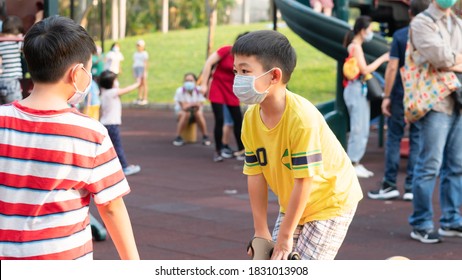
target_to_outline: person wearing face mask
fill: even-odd
[[[139,259],[130,219],[122,197],[131,192],[106,128],[96,120],[82,114],[68,105],[75,105],[85,98],[91,82],[91,54],[96,51],[95,44],[87,32],[72,20],[66,17],[52,16],[34,24],[25,36],[23,51],[34,87],[29,96],[23,100],[0,106],[0,190],[1,194],[0,221],[0,259],[47,259],[52,260],[93,259],[92,236],[89,211],[90,203],[94,202],[122,259]]]
[[[208,146],[212,144],[208,136],[206,122],[203,113],[203,105],[205,101],[205,97],[200,91],[200,89],[196,86],[197,78],[194,73],[186,73],[184,76],[184,81],[183,86],[178,88],[176,91],[175,98],[176,106],[175,111],[178,116],[177,133],[177,137],[173,140],[173,145],[178,146],[184,145],[184,141],[181,135],[189,121],[196,121],[203,135],[202,144]]]
[[[350,122],[350,132],[347,147],[347,152],[355,168],[356,175],[361,178],[367,178],[374,175],[371,171],[367,170],[360,162],[365,153],[369,135],[370,123],[370,105],[367,96],[367,87],[364,87],[360,77],[373,73],[381,64],[388,61],[389,57],[388,53],[384,54],[371,63],[367,64],[362,47],[362,43],[371,41],[373,37],[371,18],[367,16],[361,16],[356,19],[353,30],[349,31],[345,37],[344,45],[347,49],[348,53],[356,59],[361,75],[352,80],[346,80],[343,96],[349,114]]]
[[[424,243],[437,243],[442,241],[441,236],[448,237],[462,237],[462,217],[460,213],[462,201],[462,146],[460,142],[462,138],[462,111],[454,98],[456,91],[439,102],[423,117],[417,121],[421,127],[419,149],[415,167],[412,185],[413,198],[413,211],[408,221],[412,227],[411,238]],[[413,19],[410,25],[410,41],[423,59],[441,71],[452,71],[456,73],[462,73],[462,20],[451,11],[451,7],[455,4],[457,0],[434,0],[427,9]],[[432,196],[438,175],[441,213],[439,220],[439,230],[435,229],[433,218]]]
[[[141,84],[139,79],[133,84],[124,88],[119,88],[119,85],[116,74],[108,70],[101,72],[99,80],[99,85],[101,89],[101,114],[100,121],[107,129],[110,137],[115,149],[124,173],[127,176],[140,172],[140,165],[129,165],[126,159],[121,140],[120,133],[120,126],[122,122],[122,105],[119,97],[138,88]]]
[[[364,197],[352,164],[343,148],[321,114],[312,103],[300,96],[287,90],[287,84],[296,65],[296,54],[287,38],[277,31],[263,30],[252,32],[239,38],[233,47],[235,79],[233,85],[233,91],[241,102],[250,105],[243,118],[242,139],[245,149],[245,158],[243,173],[247,175],[248,189],[254,224],[254,236],[276,241],[271,259],[286,260],[291,252],[295,251],[304,259],[334,259],[342,243],[359,202]],[[280,212],[271,235],[267,221],[268,186],[278,198]]]
[[[116,74],[120,74],[121,72],[121,63],[124,59],[124,57],[120,50],[120,46],[118,42],[114,42],[112,45],[110,50],[105,57],[105,61],[104,70],[109,70]]]

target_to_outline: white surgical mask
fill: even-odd
[[[364,40],[366,42],[370,42],[373,38],[374,35],[373,32],[368,32],[365,37]]]
[[[240,101],[248,105],[261,103],[266,97],[272,84],[263,92],[258,92],[255,88],[255,80],[271,72],[274,68],[268,71],[257,77],[254,76],[236,75],[234,79],[233,90],[234,94],[237,96]]]
[[[74,95],[70,97],[67,101],[68,104],[72,105],[76,105],[83,101],[88,93],[89,93],[91,87],[92,77],[91,73],[88,72],[83,66],[83,64],[78,64],[73,68],[72,72],[74,72],[78,66],[82,66],[82,69],[86,72],[89,77],[89,83],[85,90],[83,91],[78,90],[77,86],[74,81],[74,87],[76,91],[75,91]]]

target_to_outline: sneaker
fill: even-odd
[[[438,232],[431,230],[413,230],[410,235],[412,239],[417,240],[423,243],[430,244],[442,242],[439,234],[438,233]]]
[[[228,154],[232,154],[235,152],[226,144],[224,144],[222,148],[222,151],[224,151]]]
[[[383,200],[393,199],[399,197],[400,194],[395,185],[392,184],[385,181],[381,183],[381,188],[377,190],[368,192],[368,197],[372,199]]]
[[[369,178],[371,176],[369,172],[367,172],[367,170],[361,165],[355,165],[354,167],[357,177],[362,178]]]
[[[202,144],[206,146],[210,146],[211,144],[211,142],[208,136],[206,135],[204,135],[202,139]]]
[[[137,173],[140,172],[141,169],[139,165],[131,165],[127,166],[127,167],[123,169],[123,171],[126,177],[127,176],[132,175]]]
[[[184,145],[184,141],[181,136],[177,136],[173,142],[172,142],[174,146],[180,146]]]
[[[231,151],[231,153],[227,150],[222,149],[221,152],[221,157],[224,158],[228,159],[233,157],[233,153]]]
[[[233,154],[236,158],[236,159],[241,161],[245,160],[245,150],[241,150],[241,151],[234,152]]]
[[[221,162],[223,161],[223,157],[219,154],[218,153],[214,153],[213,161],[216,162]]]
[[[139,105],[147,105],[148,104],[148,100],[142,99],[144,100],[140,100],[136,103]]]
[[[361,164],[359,164],[358,167],[363,170],[363,172],[367,173],[369,176],[369,177],[373,177],[374,175],[375,174],[371,171],[367,169]]]
[[[408,201],[412,201],[413,199],[413,195],[412,191],[405,191],[405,193],[403,195],[403,200]]]
[[[462,237],[462,224],[461,226],[453,227],[440,227],[440,228],[438,231],[438,232],[441,236],[450,237]]]

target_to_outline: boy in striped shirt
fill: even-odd
[[[89,203],[92,196],[115,245],[121,259],[139,259],[130,221],[122,196],[126,195],[130,190],[106,129],[99,122],[81,114],[69,105],[77,104],[87,95],[91,80],[91,55],[96,49],[94,42],[83,28],[68,18],[55,16],[46,19],[34,25],[26,35],[24,42],[24,52],[34,86],[30,96],[23,100],[0,106],[0,259],[92,259],[92,239],[89,212]]]

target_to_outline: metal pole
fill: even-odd
[[[74,8],[74,4],[75,0],[70,0],[70,17],[73,21],[74,19],[74,15],[75,13]]]
[[[272,5],[273,22],[273,30],[276,31],[277,31],[277,7],[275,1],[276,0],[273,0],[271,1]]]

